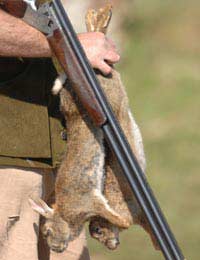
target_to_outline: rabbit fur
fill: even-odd
[[[86,112],[77,99],[72,87],[66,82],[63,88],[63,83],[66,79],[62,74],[57,80],[53,90],[54,94],[60,93],[60,107],[66,121],[67,137],[66,154],[58,171],[55,186],[55,202],[53,209],[47,206],[44,201],[29,199],[33,209],[45,217],[46,221],[43,227],[43,234],[47,237],[47,242],[51,249],[58,252],[65,250],[69,242],[75,239],[81,232],[86,221],[91,221],[89,225],[91,236],[103,243],[110,249],[115,249],[119,243],[119,231],[127,228],[134,223],[141,224],[148,232],[149,230],[142,212],[131,192],[130,188],[122,173],[114,156],[106,144],[104,140],[102,131],[93,125]],[[123,85],[119,73],[113,69],[112,73],[109,77],[105,77],[98,72],[97,76],[116,116],[119,121],[132,148],[143,170],[145,170],[145,159],[140,131],[131,114],[128,103],[128,99]],[[89,31],[95,31],[99,25],[105,33],[110,20],[111,8],[112,7],[108,6],[98,12],[93,10],[88,12],[86,19],[87,23],[87,27]],[[102,23],[102,17],[106,23]]]

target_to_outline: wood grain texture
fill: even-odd
[[[11,15],[21,18],[23,17],[26,9],[27,5],[24,1],[20,0],[15,1],[11,0],[1,0],[0,3],[0,7],[11,14]]]

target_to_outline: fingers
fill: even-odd
[[[120,56],[114,48],[113,45],[109,45],[109,49],[108,47],[104,54],[103,56],[102,54],[102,60],[98,60],[98,62],[96,64],[96,68],[100,70],[104,75],[107,75],[111,73],[112,71],[112,67],[110,65],[114,64],[120,61]]]
[[[114,51],[112,50],[110,51],[109,51],[105,54],[105,58],[104,59],[110,63],[113,64],[119,62],[120,58],[120,55]]]
[[[101,61],[97,64],[96,68],[100,70],[104,75],[107,75],[111,73],[112,72],[112,68],[104,61]]]
[[[120,56],[117,51],[116,45],[114,43],[111,39],[106,38],[106,50],[104,60],[108,61],[109,63],[113,64],[117,62],[119,62],[120,58]]]
[[[89,60],[92,67],[97,69],[101,71],[103,74],[107,75],[111,73],[112,71],[112,65],[116,63],[120,60],[120,57],[117,51],[117,50],[116,46],[112,40],[106,37],[103,33],[96,32],[92,32],[90,33],[86,33],[79,35],[79,39],[84,49],[88,59]]]

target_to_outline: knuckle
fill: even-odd
[[[120,56],[118,52],[117,51],[113,51],[112,54],[113,59],[118,59],[116,60],[120,59]]]
[[[105,39],[105,34],[104,34],[101,32],[96,32],[96,34],[99,38],[104,39]]]
[[[117,52],[115,54],[115,58],[116,60],[120,60],[121,57],[120,56]]]
[[[118,52],[116,52],[112,50],[113,51],[108,52],[108,57],[113,58],[111,59],[116,59],[120,56],[116,53]]]

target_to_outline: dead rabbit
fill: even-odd
[[[95,216],[100,216],[105,219],[114,224],[124,228],[128,227],[127,221],[111,208],[103,194],[104,180],[104,170],[105,160],[104,141],[102,131],[93,125],[86,113],[77,100],[70,85],[66,83],[65,87],[60,90],[60,96],[61,110],[67,122],[66,126],[67,132],[66,154],[58,171],[55,186],[55,203],[52,209],[43,201],[39,199],[29,199],[33,209],[45,217],[46,221],[42,229],[44,235],[47,239],[48,244],[50,248],[58,252],[62,251],[67,247],[68,243],[77,237],[81,232],[86,221]]]
[[[141,225],[151,236],[154,245],[157,249],[157,244],[149,226],[141,210],[132,194],[128,184],[112,152],[105,144],[105,175],[104,194],[110,206],[124,218],[129,224],[129,226],[135,224]],[[116,70],[113,70],[111,78],[107,78],[100,75],[98,77],[110,102],[113,109],[130,144],[132,149],[138,160],[143,171],[145,171],[146,165],[142,139],[140,131],[133,117],[129,108],[127,95],[119,74]],[[114,225],[107,220],[100,217],[93,217],[90,222],[89,229],[91,236],[99,241],[112,250],[116,249],[119,244],[119,232],[124,229],[116,225]],[[106,33],[112,14],[112,7],[109,5],[97,12],[94,10],[89,10],[86,16],[86,23],[88,31],[99,31]]]
[[[106,227],[108,231],[114,231],[112,243],[104,242],[110,248],[116,247],[118,239],[118,230],[127,228],[134,222],[141,218],[142,213],[126,184],[122,187],[118,180],[118,177],[125,183],[118,167],[115,159],[110,151],[106,148],[101,130],[96,128],[90,120],[86,113],[77,100],[70,85],[66,83],[64,88],[53,90],[57,93],[60,89],[61,110],[66,120],[67,138],[67,149],[66,154],[60,166],[56,180],[55,189],[56,200],[53,208],[50,208],[43,200],[30,200],[33,209],[45,217],[46,221],[42,229],[44,236],[46,236],[49,247],[55,251],[62,252],[67,247],[68,243],[77,237],[83,229],[85,222],[91,219],[90,226],[91,235],[102,242],[102,238],[96,237],[95,230],[97,230],[98,223],[107,223]],[[112,75],[108,78],[98,75],[99,79],[116,115],[124,129],[134,151],[144,168],[145,163],[140,132],[131,115],[128,105],[128,99],[119,75],[114,69]],[[104,9],[100,9],[98,13],[93,10],[89,11],[86,19],[88,31],[99,31],[106,32],[111,16],[111,7],[107,5]],[[119,173],[115,177],[116,168]],[[110,241],[110,238],[104,238]]]

